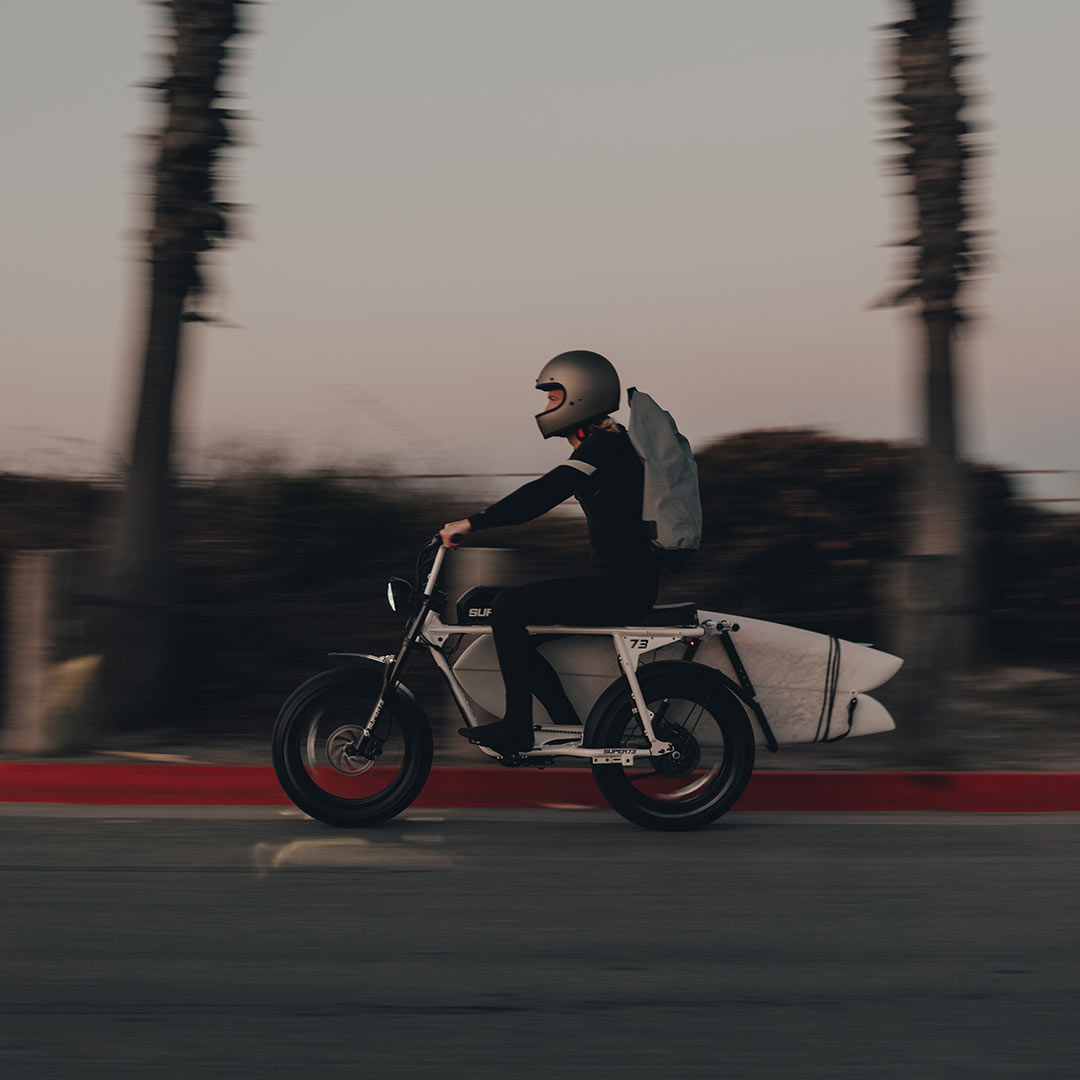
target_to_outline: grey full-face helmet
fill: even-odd
[[[543,367],[536,380],[536,387],[541,390],[562,389],[566,393],[562,403],[537,415],[536,420],[541,433],[545,439],[557,436],[564,436],[595,418],[606,415],[618,409],[620,404],[620,384],[618,375],[610,362],[598,353],[585,350],[574,350],[557,355]]]

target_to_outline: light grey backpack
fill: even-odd
[[[702,516],[696,463],[688,441],[678,430],[673,418],[648,395],[632,387],[627,390],[630,412],[627,430],[631,442],[644,465],[644,489],[642,517],[649,538],[661,556],[661,564],[672,571],[682,569],[701,544]]]

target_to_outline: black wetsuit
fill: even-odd
[[[648,611],[656,600],[658,567],[652,547],[636,524],[641,521],[643,467],[624,429],[600,431],[586,437],[567,461],[469,519],[472,530],[523,523],[538,517],[571,496],[577,497],[586,515],[592,552],[588,576],[559,579],[505,589],[495,597],[491,619],[494,641],[506,689],[506,723],[519,732],[532,731],[532,697],[534,693],[556,724],[580,723],[552,667],[534,650],[526,625],[623,625]]]

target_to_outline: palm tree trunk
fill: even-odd
[[[923,440],[912,479],[906,556],[898,564],[891,599],[894,612],[894,646],[907,660],[903,681],[903,725],[913,763],[940,766],[945,750],[938,737],[947,709],[951,676],[972,662],[975,643],[973,548],[968,470],[961,457],[955,351],[958,327],[965,319],[956,299],[978,262],[967,223],[970,213],[967,197],[968,128],[960,116],[966,101],[955,71],[961,62],[954,37],[958,0],[903,0],[909,17],[891,27],[898,32],[895,51],[900,125],[895,137],[905,148],[899,159],[900,171],[909,175],[916,234],[907,244],[916,252],[908,279],[894,302],[916,301],[922,326]]]
[[[106,573],[107,601],[99,630],[104,656],[96,720],[100,726],[137,727],[160,723],[167,705],[168,641],[172,600],[172,538],[174,407],[178,378],[182,368],[185,321],[194,318],[189,305],[201,292],[200,255],[226,234],[225,207],[216,197],[218,159],[229,141],[224,112],[215,105],[225,67],[227,41],[238,31],[237,14],[242,0],[166,0],[173,31],[169,76],[155,87],[164,94],[166,108],[153,167],[153,216],[148,236],[150,249],[146,338],[127,483],[113,530]]]
[[[955,461],[958,456],[958,428],[955,397],[956,381],[954,371],[955,313],[948,311],[924,310],[921,315],[925,331],[925,411],[926,421],[925,444],[934,456],[944,461]]]
[[[105,659],[101,681],[107,697],[108,726],[124,728],[147,726],[151,715],[159,715],[154,705],[161,700],[167,675],[166,657],[172,599],[172,453],[175,389],[181,354],[182,321],[191,273],[170,260],[154,259],[151,265],[148,327],[128,479],[114,527],[107,574],[109,604],[105,614]]]
[[[169,524],[172,477],[172,450],[175,394],[183,334],[182,317],[187,300],[189,273],[168,260],[155,259],[151,265],[148,331],[132,447],[130,473],[115,540],[114,562],[118,579],[133,598],[139,597],[165,604],[169,590],[163,586],[162,555],[167,552],[172,531]]]

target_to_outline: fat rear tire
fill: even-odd
[[[647,664],[638,669],[638,678],[649,711],[660,716],[659,737],[682,746],[686,771],[680,775],[678,766],[662,760],[640,758],[641,765],[596,764],[591,768],[598,787],[612,808],[632,823],[655,830],[682,831],[699,828],[715,820],[734,806],[743,792],[753,771],[755,748],[753,732],[742,704],[709,668],[695,663],[661,664],[654,673]],[[592,744],[603,748],[648,746],[628,689],[612,700],[598,720]]]

